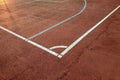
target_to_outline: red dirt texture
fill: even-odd
[[[73,48],[64,56],[60,59],[48,53],[43,50],[36,47],[10,34],[1,29],[0,30],[0,80],[120,80],[120,9],[119,9],[114,13],[106,20],[101,24],[86,37]],[[64,0],[64,2],[58,2],[58,0],[52,3],[46,0],[45,1],[41,0],[35,0],[37,1],[31,0],[6,0],[8,5],[5,5],[3,1],[0,0],[0,25],[17,33],[23,36],[27,37],[31,36],[40,31],[70,16],[77,12],[82,8],[83,4],[83,0]],[[70,45],[70,44],[98,22],[119,5],[120,1],[118,0],[87,0],[87,4],[88,6],[84,12],[79,16],[41,35],[32,40],[36,42],[45,46],[49,48],[53,46],[60,45]],[[60,12],[64,10],[66,12]],[[53,9],[53,11],[50,10]]]

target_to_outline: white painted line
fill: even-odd
[[[58,58],[62,58],[64,56],[58,55]]]
[[[86,9],[87,5],[87,1],[85,0],[84,1],[84,5],[82,9],[82,10],[79,11],[79,12],[72,16],[54,25],[36,34],[28,38],[28,39],[32,39],[50,30],[68,21],[78,16]]]
[[[95,29],[102,23],[109,17],[116,11],[120,8],[120,5],[118,6],[111,12],[104,18],[95,25],[85,33],[75,41],[69,46],[68,47],[68,48],[63,51],[60,55],[63,56],[64,55],[69,51],[75,46],[83,39],[90,33]]]
[[[33,0],[36,1],[40,2],[38,1],[46,2],[57,3],[61,3],[66,1],[68,0],[64,0],[60,1],[62,0],[57,1],[53,0]]]
[[[34,42],[22,36],[11,31],[1,26],[0,25],[0,29],[1,29],[19,38],[29,43],[30,44],[31,44],[49,53],[55,56],[59,56],[58,55],[57,53],[52,51],[45,47]]]
[[[35,2],[41,2],[54,3],[62,3],[67,1],[68,0],[59,1],[61,0],[57,1],[53,0],[55,1],[43,0],[32,0],[34,1],[29,1],[24,3],[29,4]]]
[[[48,49],[50,49],[51,50],[59,48],[67,48],[67,46],[54,46]]]

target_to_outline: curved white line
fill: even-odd
[[[50,49],[51,50],[59,48],[65,48],[65,49],[69,46],[54,46],[48,49]]]
[[[74,18],[79,15],[86,9],[87,5],[87,1],[85,0],[84,1],[84,5],[82,9],[77,13],[74,15],[58,23],[42,31],[28,38],[28,39],[32,39],[50,30],[68,21]]]

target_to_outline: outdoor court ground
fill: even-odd
[[[0,80],[120,80],[120,0],[0,0]]]

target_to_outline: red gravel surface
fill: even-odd
[[[87,36],[61,59],[59,59],[36,47],[0,29],[0,80],[120,80],[120,43],[120,8],[116,12],[105,21],[96,29]],[[81,0],[67,0],[63,3],[47,3],[42,1],[38,2],[31,2],[31,3],[27,0],[26,1],[20,0],[16,1],[12,0],[6,0],[8,5],[1,3],[0,6],[0,24],[6,28],[11,30],[23,36],[28,37],[54,24],[70,16],[78,11],[82,7],[83,3]],[[110,12],[118,6],[120,2],[119,0],[109,0],[107,1],[103,0],[99,1],[95,0],[92,1],[88,0],[88,5],[86,10],[79,16],[63,24],[58,27],[51,30],[33,39],[34,41],[43,45],[49,48],[50,47],[60,45],[69,45],[75,40],[99,21],[103,18]],[[66,11],[61,13],[61,10]],[[60,7],[62,4],[62,8]],[[10,6],[7,8],[5,7]],[[52,13],[51,8],[53,11]],[[58,10],[55,9],[58,8]]]

